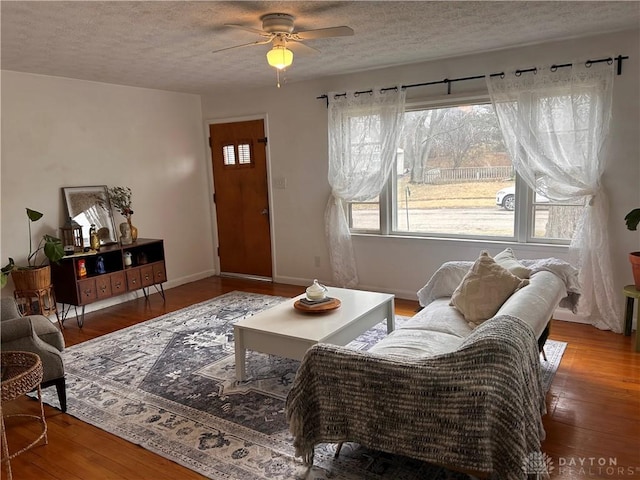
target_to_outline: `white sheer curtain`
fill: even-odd
[[[538,66],[536,73],[522,73],[518,76],[513,72],[506,73],[505,77],[487,77],[489,92],[498,117],[500,126],[516,170],[531,188],[554,201],[567,202],[583,202],[585,206],[570,244],[570,259],[578,269],[582,292],[578,313],[586,315],[591,323],[599,328],[621,333],[623,325],[617,293],[614,286],[607,229],[608,209],[607,197],[600,183],[606,160],[605,145],[611,112],[613,77],[613,64],[598,63],[588,66],[584,63],[574,62],[572,67],[556,69]]]
[[[401,88],[382,91],[375,89],[370,93],[359,93],[349,92],[345,95],[328,94],[329,102],[328,115],[329,163],[328,180],[333,190],[325,212],[325,224],[334,284],[345,287],[355,287],[358,283],[358,276],[349,227],[343,202],[355,202],[371,200],[381,193],[395,160],[404,113],[405,93]]]

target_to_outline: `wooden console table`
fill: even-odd
[[[166,280],[166,273],[163,240],[138,238],[136,242],[129,245],[115,244],[101,247],[99,252],[81,253],[64,257],[56,264],[51,265],[53,282],[56,298],[62,305],[62,324],[72,306],[76,307],[76,316],[79,327],[83,327],[85,306],[94,302],[140,289],[148,300],[148,288],[152,286],[165,298],[162,285]],[[79,276],[79,264],[83,260],[87,275]],[[99,262],[100,257],[105,273],[100,273]],[[82,306],[81,315],[77,314],[77,306]],[[127,265],[126,257],[131,260],[131,266]]]

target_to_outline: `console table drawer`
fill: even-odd
[[[142,287],[146,287],[150,286],[154,284],[154,280],[153,267],[152,265],[147,265],[140,267],[141,283]]]
[[[158,262],[153,264],[153,271],[154,281],[153,283],[157,284],[166,282],[166,272],[165,263],[163,262]]]
[[[96,283],[94,278],[87,279],[78,281],[78,287],[80,300],[80,304],[87,304],[93,302],[97,300]]]
[[[126,283],[125,276],[124,272],[118,272],[110,274],[111,287],[113,295],[118,295],[126,292],[127,291],[126,287]]]
[[[97,298],[100,299],[107,298],[112,296],[112,289],[110,276],[106,275],[95,278]]]
[[[139,290],[142,286],[141,273],[139,268],[134,268],[126,271],[127,289],[130,291]]]

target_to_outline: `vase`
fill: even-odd
[[[131,238],[133,243],[134,242],[137,240],[138,236],[138,231],[137,227],[133,226],[131,222],[131,216],[127,217],[127,221],[129,225],[131,233]]]

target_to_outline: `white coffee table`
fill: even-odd
[[[298,360],[302,359],[307,350],[316,343],[326,343],[344,346],[372,327],[386,319],[388,333],[393,332],[395,324],[394,295],[389,294],[329,287],[327,295],[341,300],[341,305],[338,309],[322,313],[307,313],[296,310],[293,306],[296,300],[304,298],[304,294],[238,322],[234,326],[236,380],[242,381],[246,379],[246,350],[252,350]]]

